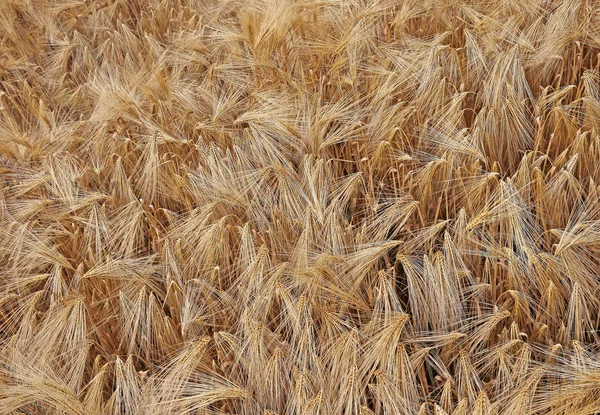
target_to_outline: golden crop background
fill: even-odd
[[[218,414],[585,415],[600,411],[600,367],[597,332],[600,326],[600,4],[595,0],[147,0],[1,0],[0,5],[0,414]]]

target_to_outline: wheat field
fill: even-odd
[[[4,0],[0,2],[0,414],[113,415],[239,414],[276,415],[585,415],[600,412],[600,4],[599,0]]]

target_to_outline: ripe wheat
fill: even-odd
[[[0,414],[137,415],[187,414],[346,415],[582,415],[600,412],[600,131],[600,3],[595,0],[0,0]]]

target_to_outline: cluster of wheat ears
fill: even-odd
[[[600,3],[595,0],[0,0],[0,414],[86,414],[405,415],[586,415],[600,411]]]

